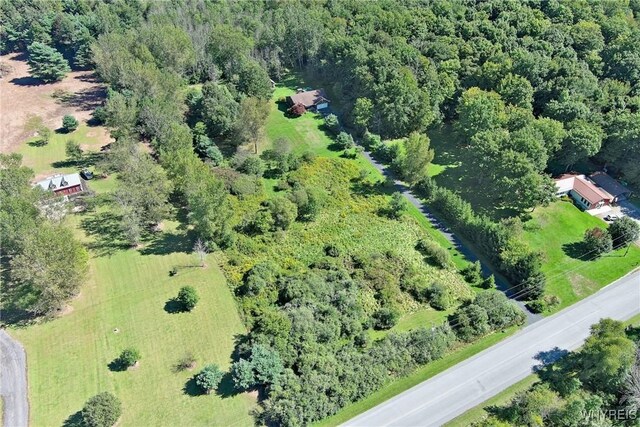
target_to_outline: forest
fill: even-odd
[[[636,188],[640,186],[640,31],[635,19],[640,1],[404,1],[380,0],[219,2],[188,0],[162,3],[142,0],[91,1],[12,0],[0,4],[0,52],[25,52],[34,77],[46,82],[61,80],[70,70],[92,69],[108,87],[106,102],[95,111],[93,120],[106,126],[115,140],[96,168],[119,176],[110,201],[117,210],[118,226],[132,248],[144,241],[164,218],[181,216],[212,253],[217,251],[249,332],[239,340],[231,372],[237,390],[260,390],[264,397],[258,418],[266,424],[305,425],[324,418],[422,364],[439,358],[456,346],[524,322],[524,314],[502,294],[480,276],[478,264],[457,270],[448,253],[404,222],[402,199],[387,204],[359,193],[376,190],[375,184],[355,168],[294,147],[299,141],[278,140],[261,150],[274,85],[295,71],[326,89],[336,108],[340,125],[324,122],[330,134],[334,126],[336,145],[357,157],[354,139],[388,161],[441,212],[448,223],[477,245],[511,282],[526,287],[520,299],[537,300],[545,294],[540,255],[519,239],[517,218],[497,220],[477,211],[454,190],[436,186],[425,171],[433,156],[427,133],[443,127],[452,131],[451,143],[466,147],[479,173],[472,178],[477,188],[511,195],[495,202],[519,215],[551,202],[556,194],[551,175],[593,164],[602,165]],[[70,234],[52,223],[27,240],[21,239],[41,217],[32,205],[40,196],[28,190],[31,175],[16,156],[2,156],[0,229],[10,245],[11,278],[22,285],[22,307],[35,314],[52,313],[79,290],[88,256]],[[358,212],[381,212],[371,224],[406,238],[396,251],[383,245],[359,253],[355,244],[337,240],[339,226],[349,224],[339,202]],[[63,247],[78,260],[65,281],[44,281],[29,265],[44,243],[52,250]],[[408,307],[423,304],[452,313],[444,324],[370,338],[369,330],[388,331]],[[277,183],[277,192],[263,189],[265,178]],[[502,418],[519,425],[523,418],[509,413]],[[318,239],[304,240],[315,223]],[[559,372],[574,377],[575,365]],[[556,392],[544,385],[547,400]],[[586,378],[583,383],[595,387],[596,379]],[[62,267],[52,263],[48,275]],[[594,339],[608,331],[594,330]]]

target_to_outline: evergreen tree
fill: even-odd
[[[33,77],[40,79],[47,83],[62,80],[70,70],[69,64],[64,58],[62,54],[55,49],[40,42],[34,42],[29,46],[28,51],[29,54],[28,63],[30,67],[30,72]]]

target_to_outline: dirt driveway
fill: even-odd
[[[23,54],[14,53],[0,56],[0,63],[11,71],[0,79],[0,152],[12,152],[30,136],[24,130],[24,123],[29,115],[38,115],[42,117],[49,128],[54,129],[61,127],[62,117],[66,114],[74,115],[80,121],[86,123],[91,117],[92,111],[104,101],[106,91],[104,86],[96,81],[92,71],[83,71],[71,72],[61,81],[49,84],[45,84],[29,76],[28,66]],[[106,145],[110,140],[105,127],[92,127],[88,136],[94,136]],[[65,100],[56,99],[52,96],[54,92],[65,95]]]

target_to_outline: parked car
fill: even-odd
[[[604,217],[605,222],[606,221],[608,221],[612,222],[617,220],[620,219],[620,216],[616,215],[608,215]]]
[[[94,175],[93,172],[92,172],[87,169],[83,169],[80,173],[81,177],[86,180],[90,180],[93,179]]]

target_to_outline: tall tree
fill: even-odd
[[[236,139],[239,144],[254,144],[254,153],[258,154],[258,144],[261,140],[263,136],[264,126],[270,111],[269,104],[265,101],[258,98],[246,98],[241,101],[240,107],[240,111],[235,124],[235,133]]]
[[[69,229],[59,225],[53,225],[47,222],[42,222],[22,239],[21,250],[11,261],[11,279],[21,286],[26,297],[22,302],[25,308],[37,314],[48,314],[61,309],[68,300],[77,294],[86,274],[88,265],[88,255],[86,250],[75,238]]]
[[[60,52],[51,47],[39,42],[35,42],[28,47],[29,56],[28,61],[30,68],[30,72],[33,77],[43,80],[45,82],[52,82],[62,80],[70,70],[69,65]]]
[[[403,150],[396,161],[399,169],[404,180],[410,185],[414,185],[427,176],[427,169],[434,157],[434,150],[430,148],[430,139],[425,135],[414,132],[404,141]]]

